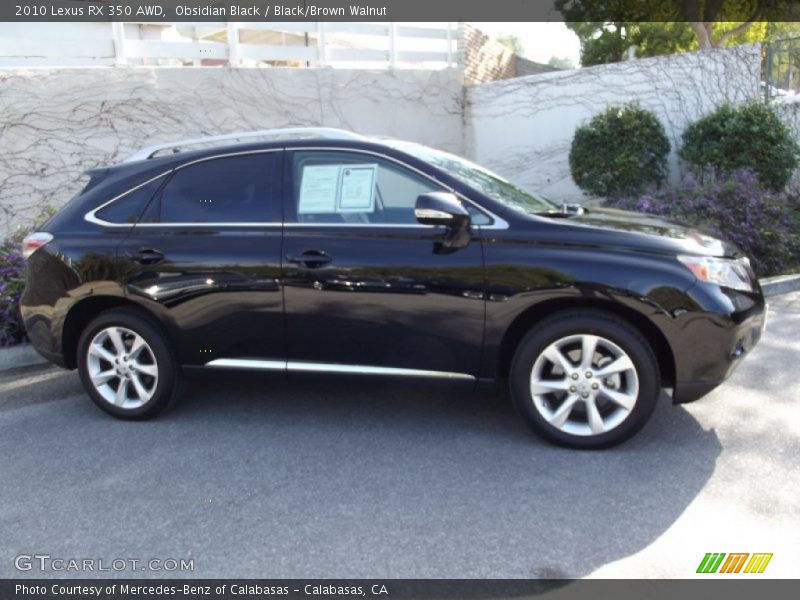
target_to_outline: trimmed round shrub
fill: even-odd
[[[590,122],[577,128],[571,146],[569,161],[572,178],[583,191],[591,195],[610,197],[636,193],[650,187],[661,185],[667,177],[667,156],[670,150],[670,145],[663,126],[652,113],[633,103],[623,106],[609,106],[606,111],[593,117]]]
[[[764,187],[776,191],[782,190],[786,186],[798,164],[799,149],[790,132],[771,107],[761,103],[751,103],[739,106],[722,105],[712,113],[689,125],[683,133],[683,144],[679,151],[680,158],[685,161],[696,174],[702,177],[711,174],[717,177],[724,177],[739,169],[752,169]]]
[[[654,214],[701,229],[734,242],[752,259],[754,268],[759,276],[769,276],[797,269],[800,264],[800,235],[797,228],[800,211],[800,201],[795,196],[772,192],[763,188],[754,172],[746,169],[735,171],[725,178],[708,177],[701,182],[688,175],[678,186],[667,186],[661,189],[630,197],[610,199],[607,205],[623,209]]]

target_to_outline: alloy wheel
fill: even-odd
[[[639,378],[634,364],[626,352],[611,340],[596,335],[582,334],[564,337],[548,345],[533,363],[530,379],[530,390],[534,406],[541,416],[552,426],[565,433],[583,436],[591,436],[603,434],[619,426],[632,412],[636,404],[639,392]]]
[[[158,366],[153,351],[142,336],[127,328],[116,326],[110,326],[99,331],[90,342],[87,351],[87,365],[89,378],[96,391],[109,403],[119,408],[128,409],[138,409],[152,399],[158,383]]]

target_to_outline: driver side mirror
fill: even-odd
[[[445,192],[428,192],[418,196],[415,209],[415,215],[418,222],[425,225],[446,226],[447,230],[443,240],[435,242],[434,253],[450,253],[469,244],[471,236],[470,231],[471,217],[468,211],[453,193]]]
[[[414,213],[419,224],[444,226],[455,229],[464,229],[470,225],[470,215],[458,199],[455,194],[448,192],[429,192],[418,195]]]

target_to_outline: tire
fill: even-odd
[[[79,339],[77,362],[81,381],[90,398],[104,411],[118,418],[130,420],[143,420],[153,417],[164,409],[181,392],[181,377],[180,368],[170,344],[158,326],[146,314],[134,309],[120,308],[106,311],[97,316],[83,331]]]
[[[577,449],[596,449],[614,446],[630,438],[643,427],[652,415],[661,389],[658,363],[647,340],[626,321],[604,312],[583,310],[560,313],[543,321],[529,331],[518,345],[511,366],[509,384],[515,407],[530,427],[539,435],[556,444]],[[593,344],[595,349],[589,362],[583,359]]]

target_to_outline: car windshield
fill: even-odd
[[[543,213],[558,210],[553,203],[545,199],[528,193],[515,186],[503,178],[483,167],[455,155],[418,144],[410,143],[398,143],[394,146],[440,169],[444,170],[457,179],[488,197],[512,209],[528,213]]]

